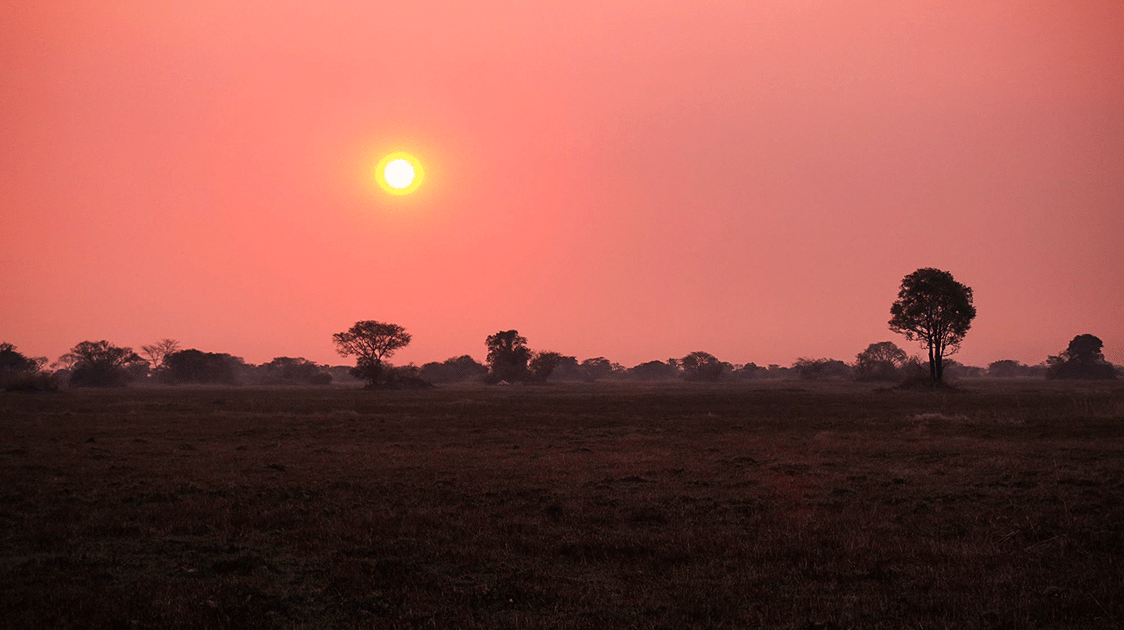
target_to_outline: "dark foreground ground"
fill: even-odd
[[[0,395],[0,626],[15,628],[828,628],[1122,628],[1124,616],[1124,388],[1120,385],[967,384],[957,393],[889,391],[860,385],[629,388],[621,386],[465,389],[401,392],[346,390],[134,390]]]

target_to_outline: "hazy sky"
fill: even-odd
[[[922,351],[887,330],[889,308],[905,275],[920,267],[938,266],[973,288],[979,314],[956,359],[976,365],[1007,357],[1036,364],[1083,332],[1099,335],[1110,360],[1124,364],[1124,3],[1119,0],[614,1],[418,0],[406,2],[34,0],[0,5],[0,337],[29,355],[57,357],[79,341],[105,339],[135,348],[168,336],[201,350],[236,354],[256,363],[287,355],[340,364],[330,337],[362,318],[398,323],[415,336],[394,362],[442,360],[465,352],[483,360],[486,335],[516,327],[535,348],[632,364],[704,350],[730,362],[790,363],[800,356],[851,359],[871,342],[893,339],[914,354]],[[425,184],[410,196],[389,196],[373,181],[374,164],[393,151],[409,151],[426,165]]]

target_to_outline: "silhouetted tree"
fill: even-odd
[[[16,347],[9,343],[0,343],[0,386],[8,391],[20,390],[25,391],[37,391],[52,390],[57,388],[51,374],[41,372],[42,367],[47,363],[47,358],[30,358],[17,351]]]
[[[0,344],[0,376],[13,376],[36,372],[40,369],[41,365],[39,361],[27,357],[17,351],[14,345],[6,342]]]
[[[1102,352],[1103,342],[1097,337],[1091,334],[1082,334],[1073,338],[1065,351],[1056,356],[1050,356],[1047,360],[1047,379],[1073,379],[1108,380],[1117,378],[1113,367],[1104,357]]]
[[[908,357],[907,353],[890,341],[871,343],[865,350],[857,354],[854,366],[854,373],[857,380],[864,381],[893,381],[898,379],[900,375],[900,369]]]
[[[612,376],[614,369],[613,363],[604,357],[597,357],[593,358],[588,358],[580,363],[583,375],[583,379],[590,382],[600,380]]]
[[[889,326],[892,331],[902,334],[909,340],[916,340],[929,350],[929,379],[935,384],[943,381],[943,358],[956,352],[976,315],[972,289],[956,281],[949,272],[933,268],[922,268],[908,275],[903,279],[897,300],[892,305]]]
[[[106,387],[123,386],[129,381],[134,379],[137,372],[147,369],[147,362],[129,347],[117,347],[106,340],[96,342],[84,341],[73,347],[69,353],[61,358],[60,362],[71,365],[69,380],[70,385],[81,387]]]
[[[538,383],[545,383],[555,369],[562,361],[564,357],[560,353],[548,351],[542,352],[535,352],[529,362],[529,380]]]
[[[157,374],[163,369],[165,360],[167,356],[179,350],[179,342],[175,340],[166,338],[150,345],[141,345],[142,353],[148,360],[152,372]]]
[[[171,353],[164,357],[163,367],[156,377],[163,383],[170,384],[218,384],[231,385],[239,383],[236,372],[242,360],[228,354],[204,352],[196,349],[188,349]]]
[[[357,322],[347,331],[332,335],[337,351],[342,357],[357,356],[357,365],[351,372],[358,378],[367,380],[369,388],[379,387],[383,369],[383,360],[390,357],[399,349],[409,344],[412,336],[399,325],[368,320]]]
[[[517,330],[507,330],[498,332],[486,338],[486,346],[488,350],[487,361],[490,371],[487,379],[489,383],[508,382],[521,382],[528,379],[528,363],[531,357],[531,350],[526,346],[527,340],[518,334]]]
[[[726,366],[714,356],[706,352],[698,351],[689,354],[679,360],[684,380],[715,382],[721,378]]]

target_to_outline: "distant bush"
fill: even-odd
[[[679,368],[677,362],[670,361],[666,362],[655,360],[633,366],[625,371],[625,376],[630,379],[634,380],[649,381],[672,380],[679,378]]]
[[[945,374],[952,378],[978,378],[986,375],[986,368],[975,366],[966,365],[951,359],[946,359],[943,361]]]
[[[988,377],[999,378],[1012,378],[1030,376],[1033,372],[1033,367],[1024,364],[1018,361],[1009,359],[1005,359],[992,362],[988,365],[986,373]]]
[[[469,355],[449,358],[442,362],[430,362],[421,366],[418,377],[432,383],[450,383],[468,381],[478,381],[483,379],[488,372],[488,367],[476,361]]]
[[[270,362],[259,367],[257,371],[263,384],[295,385],[299,384],[314,385],[326,385],[332,383],[332,375],[323,371],[317,364],[301,357],[294,358],[288,357],[276,357]]]
[[[58,380],[54,374],[47,372],[34,372],[8,376],[0,380],[5,391],[14,392],[45,392],[58,390]]]
[[[851,378],[852,368],[842,361],[833,359],[823,358],[818,359],[800,358],[793,364],[792,368],[801,379],[812,380],[843,379]]]
[[[193,348],[168,355],[164,360],[164,366],[159,375],[161,382],[168,384],[237,384],[236,367],[244,361],[225,353],[207,353]]]
[[[420,376],[420,368],[412,364],[401,366],[396,366],[383,362],[382,375],[383,380],[379,387],[390,389],[431,389],[434,385]]]

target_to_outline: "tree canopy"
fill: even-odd
[[[195,349],[188,349],[167,354],[163,359],[162,369],[156,374],[161,382],[169,384],[182,384],[186,383],[203,384],[235,384],[239,381],[234,370],[242,360],[225,353],[215,353],[205,352]]]
[[[374,388],[379,386],[384,372],[383,360],[389,358],[397,351],[410,343],[412,337],[402,326],[370,320],[363,320],[355,323],[349,330],[332,335],[338,352],[342,357],[357,356],[357,365],[350,371],[354,376],[368,381],[368,387]]]
[[[1097,337],[1091,334],[1083,334],[1075,337],[1071,340],[1066,350],[1055,356],[1050,356],[1047,360],[1047,378],[1054,379],[1088,379],[1095,380],[1102,379],[1107,380],[1115,378],[1114,366],[1104,358],[1102,350],[1103,342]]]
[[[486,342],[487,352],[487,362],[489,369],[488,381],[494,383],[503,381],[510,382],[522,382],[527,380],[529,376],[528,363],[532,357],[532,352],[527,346],[527,339],[519,334],[517,330],[507,330],[498,332],[487,337]]]
[[[700,350],[689,354],[678,361],[682,371],[684,380],[715,382],[720,380],[727,366],[711,354]]]
[[[73,347],[70,352],[62,356],[62,362],[73,367],[68,381],[72,386],[101,387],[124,386],[128,381],[133,380],[136,372],[147,368],[147,362],[130,348],[116,346],[107,341],[103,340],[97,342],[83,341]]]
[[[951,273],[933,268],[921,268],[903,278],[897,300],[891,306],[890,330],[905,336],[907,340],[920,342],[921,346],[927,348],[929,356],[929,378],[934,383],[940,383],[943,378],[943,358],[956,352],[976,315],[972,289],[956,281]]]
[[[893,381],[899,379],[900,369],[908,358],[907,353],[891,341],[872,343],[863,351],[857,354],[854,366],[854,374],[857,380],[872,381]]]

